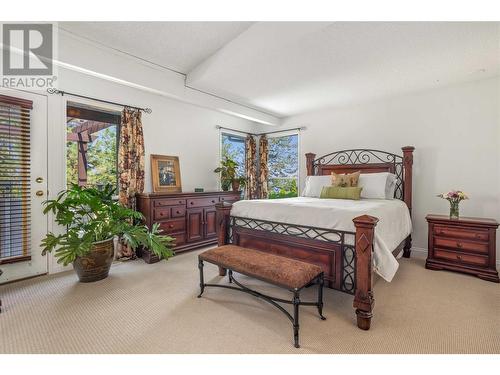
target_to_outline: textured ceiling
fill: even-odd
[[[499,74],[500,68],[500,52],[499,23],[403,22],[396,23],[376,22],[356,22],[312,23],[308,22],[204,23],[107,23],[60,23],[62,28],[141,58],[188,74],[187,82],[191,86],[264,111],[283,117],[331,106],[341,106],[371,99],[480,79]]]
[[[184,73],[189,71],[249,27],[252,22],[59,22],[57,27],[104,45],[127,53],[156,64]]]

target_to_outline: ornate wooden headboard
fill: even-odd
[[[362,173],[388,172],[396,174],[396,185],[394,198],[402,200],[406,203],[411,214],[412,202],[412,182],[413,146],[406,146],[402,148],[403,156],[379,150],[365,149],[355,149],[338,151],[316,158],[316,154],[310,153],[305,154],[306,158],[307,175],[328,175],[332,172],[339,173],[350,173],[358,171]]]

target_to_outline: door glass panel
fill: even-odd
[[[30,122],[32,102],[0,95],[0,264],[30,259],[30,218],[31,214],[30,179]]]

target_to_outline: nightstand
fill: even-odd
[[[428,223],[428,257],[426,263],[426,268],[434,270],[448,270],[472,274],[482,279],[494,282],[500,282],[496,265],[496,231],[499,225],[495,219],[473,218],[467,217],[452,219],[444,215],[427,215],[426,219]]]

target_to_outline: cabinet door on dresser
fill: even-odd
[[[208,208],[203,208],[204,214],[204,223],[205,228],[204,235],[205,239],[214,238],[216,237],[216,209],[212,207]]]
[[[193,209],[189,209],[186,211],[187,227],[187,242],[192,242],[202,240],[204,236],[204,209],[200,208]]]

